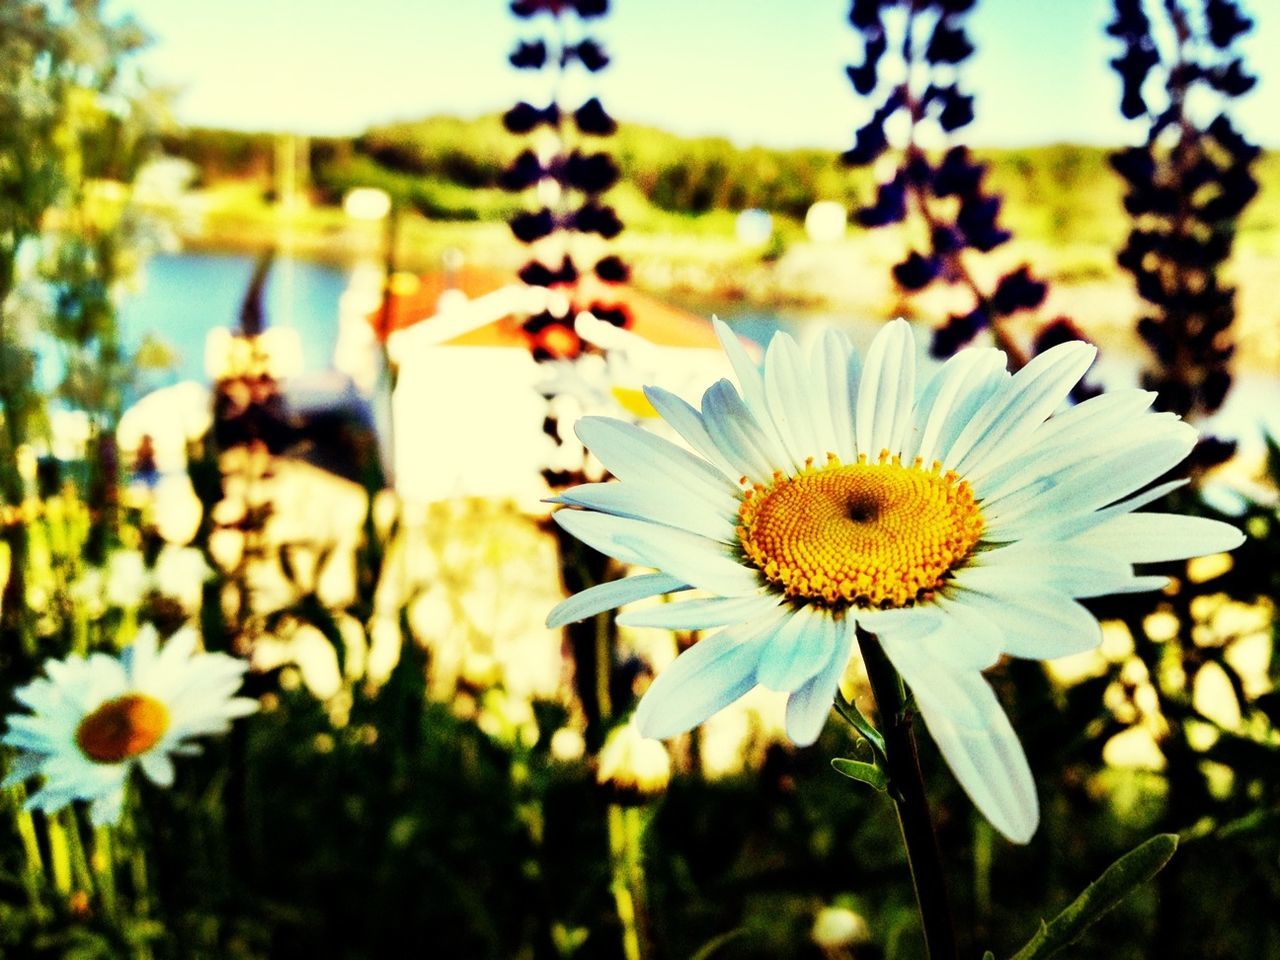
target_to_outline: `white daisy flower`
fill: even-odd
[[[665,739],[694,727],[759,684],[787,695],[787,734],[801,746],[817,739],[856,643],[856,627],[874,633],[910,689],[929,730],[957,778],[982,813],[1009,839],[1025,843],[1038,825],[1037,795],[1022,747],[982,672],[1004,655],[1048,660],[1099,645],[1100,624],[1076,598],[1160,589],[1166,579],[1135,574],[1132,564],[1179,559],[1231,549],[1244,539],[1238,529],[1206,519],[1135,510],[1180,485],[1178,480],[1137,492],[1184,459],[1197,433],[1170,413],[1147,413],[1155,394],[1135,389],[1111,392],[1054,414],[1095,357],[1094,347],[1077,341],[1054,347],[1010,376],[1002,351],[963,350],[920,385],[911,326],[900,319],[879,331],[863,365],[843,334],[829,330],[806,359],[790,336],[777,335],[758,367],[723,323],[716,326],[740,385],[722,379],[705,392],[700,411],[658,388],[647,397],[698,456],[628,423],[602,418],[580,420],[577,434],[620,482],[581,485],[562,493],[556,522],[583,542],[625,563],[657,570],[584,590],[554,608],[548,622],[557,626],[648,597],[696,588],[711,595],[624,613],[620,624],[680,629],[722,628],[685,652],[655,680],[639,704],[635,722],[646,736]]]
[[[91,802],[91,820],[96,824],[112,824],[119,818],[128,774],[135,764],[158,786],[170,787],[174,776],[172,755],[199,753],[191,738],[228,731],[232,720],[258,710],[258,700],[236,696],[248,664],[227,654],[196,652],[198,635],[190,626],[173,634],[161,648],[155,627],[146,625],[119,658],[102,653],[45,662],[45,675],[15,691],[15,697],[33,712],[9,715],[2,742],[20,750],[1,786],[11,786],[39,774],[44,785],[27,800],[27,807],[53,813],[78,799]]]

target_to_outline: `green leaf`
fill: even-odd
[[[745,927],[739,927],[714,937],[701,946],[690,959],[693,960],[709,960],[724,946],[740,937],[745,935],[747,931]]]
[[[875,764],[844,758],[833,758],[830,763],[836,771],[846,777],[863,782],[882,792],[886,791],[888,786],[888,779],[886,774],[880,767]]]
[[[1052,956],[1079,938],[1085,930],[1137,888],[1155,876],[1171,860],[1179,841],[1175,834],[1161,834],[1151,838],[1113,863],[1064,910],[1048,923],[1042,921],[1040,930],[1011,960],[1042,960]]]
[[[984,952],[983,956],[983,960],[995,960],[995,955],[989,950]]]
[[[868,741],[879,758],[883,758],[885,754],[885,744],[883,736],[859,709],[853,701],[846,699],[841,692],[837,691],[834,703],[837,712]]]
[[[1265,433],[1264,437],[1267,449],[1267,472],[1273,481],[1280,481],[1280,443],[1269,433]]]

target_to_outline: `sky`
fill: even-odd
[[[354,134],[379,123],[445,113],[467,117],[504,110],[518,99],[540,101],[537,75],[510,68],[505,55],[531,25],[509,15],[506,0],[221,0],[209,4],[180,0],[110,0],[109,14],[133,14],[155,37],[140,63],[152,83],[178,88],[175,115],[183,124],[335,135]],[[846,20],[848,0],[613,0],[610,15],[590,26],[613,60],[592,84],[612,115],[690,135],[724,135],[738,143],[845,149],[870,108],[850,88],[844,67],[860,57],[861,39]],[[968,143],[997,146],[1068,142],[1110,144],[1138,141],[1144,130],[1118,116],[1119,82],[1107,63],[1120,46],[1102,32],[1111,12],[1111,0],[982,0],[967,22],[978,52],[963,65],[962,85],[976,96],[977,121],[964,132]],[[1231,109],[1246,133],[1266,146],[1280,146],[1280,75],[1263,73],[1258,86]],[[1273,0],[1244,0],[1257,25],[1241,46],[1248,67],[1263,71],[1280,61],[1280,5]]]

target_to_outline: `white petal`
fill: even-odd
[[[570,488],[548,501],[583,507],[614,515],[644,520],[666,525],[727,543],[736,542],[736,512],[715,512],[700,501],[683,497],[668,485],[617,481],[602,483],[589,483]]]
[[[551,516],[560,526],[595,550],[629,564],[656,568],[690,584],[723,596],[740,596],[755,593],[760,586],[755,571],[740,564],[731,554],[727,545],[682,531],[634,519],[581,510],[560,509]]]
[[[997,662],[1003,651],[1004,632],[996,620],[973,608],[941,594],[933,603],[945,618],[936,635],[936,642],[931,640],[929,648],[941,659],[954,666],[970,669],[983,670]]]
[[[944,465],[967,477],[979,477],[1016,454],[1031,437],[1033,432],[1064,400],[1095,358],[1096,348],[1081,341],[1058,345],[1035,357],[1014,375],[1002,393],[992,400],[961,433],[944,459]]]
[[[829,329],[813,344],[810,365],[819,380],[818,394],[825,397],[832,425],[834,445],[831,449],[847,464],[856,460],[857,449],[854,437],[854,418],[860,371],[860,361],[857,353],[853,351],[847,335],[834,329]]]
[[[788,698],[786,712],[786,729],[789,738],[799,746],[807,746],[817,740],[831,709],[837,687],[851,657],[856,622],[848,616],[836,623],[836,642],[829,660],[818,673],[793,692]]]
[[[737,495],[736,487],[712,465],[670,442],[633,424],[602,417],[582,417],[575,426],[575,432],[580,439],[618,479],[672,486],[707,503],[717,510],[732,509]]]
[[[739,623],[767,616],[778,604],[780,598],[774,594],[733,598],[696,598],[680,602],[664,603],[638,610],[628,611],[620,615],[617,620],[620,625],[630,627],[650,627],[677,630],[699,630]]]
[[[683,581],[664,573],[650,573],[626,577],[590,587],[562,601],[552,609],[547,618],[547,626],[553,629],[641,599],[689,588]]]
[[[806,606],[794,610],[762,651],[757,672],[757,682],[771,690],[790,693],[817,674],[827,663],[836,644],[836,631],[834,619],[825,611]]]
[[[646,386],[643,393],[664,420],[702,456],[722,471],[728,479],[735,481],[741,472],[732,467],[710,437],[703,423],[701,415],[695,408],[678,396],[658,386]]]
[[[909,428],[915,388],[915,345],[910,325],[905,320],[899,319],[886,324],[876,336],[869,350],[859,388],[856,416],[856,441],[860,455],[865,454],[870,462],[876,462],[881,452],[887,449],[891,455],[899,454]]]
[[[1130,493],[1163,474],[1183,460],[1195,444],[1197,431],[1184,423],[1176,421],[1161,421],[1152,424],[1147,436],[1122,453],[1095,458],[1040,479],[995,503],[983,502],[983,515],[988,522],[984,539],[1005,541],[1027,537],[1038,528],[1061,524],[1065,516],[1087,514]]]
[[[0,783],[0,788],[8,788],[25,781],[39,772],[43,764],[45,758],[42,754],[26,753],[19,753],[11,759],[6,777]]]
[[[161,751],[153,750],[139,756],[139,761],[145,775],[158,786],[166,788],[172,786],[174,778],[174,766],[168,755]]]
[[[967,702],[964,710],[955,715],[927,692],[916,691],[918,704],[927,727],[957,779],[981,812],[1002,834],[1015,843],[1026,843],[1034,833],[1039,821],[1038,802],[1034,782],[1023,750],[1003,710],[986,680],[977,671],[959,674],[954,686],[965,693]],[[969,723],[964,719],[977,714],[978,723]]]
[[[912,457],[920,457],[927,467],[935,461],[943,461],[959,436],[996,395],[1000,393],[1011,378],[1006,369],[1007,358],[1003,352],[992,348],[973,348],[961,351],[947,362],[926,388],[913,416],[913,423],[918,425],[919,441],[909,451]]]
[[[636,712],[634,722],[643,736],[655,739],[665,739],[687,731],[742,696],[756,685],[755,672],[761,649],[778,620],[770,617],[765,623],[753,622],[727,628],[699,641],[683,653],[655,679],[642,698]]]
[[[714,442],[733,466],[753,482],[768,482],[776,471],[789,471],[790,463],[784,452],[772,436],[763,429],[729,381],[721,380],[711,386],[704,394],[702,402],[703,422]]]
[[[724,323],[713,316],[713,327],[732,366],[744,399],[747,406],[763,424],[768,418],[761,370],[748,355],[737,335]]]
[[[971,697],[970,692],[962,681],[964,677],[977,674],[977,670],[960,668],[937,657],[938,644],[931,642],[936,634],[924,638],[904,636],[891,630],[876,634],[886,654],[907,685],[916,694],[918,701],[927,698],[942,707],[959,722],[974,725],[981,723],[982,717]]]
[[[826,425],[827,442],[820,441],[814,420],[820,408],[825,414],[825,405],[816,404],[811,393],[812,377],[794,340],[785,334],[779,333],[773,337],[766,354],[764,376],[766,399],[774,425],[795,468],[801,468],[809,458],[819,461],[825,460],[825,452],[831,449],[830,424]]]
[[[1238,528],[1226,523],[1206,518],[1163,513],[1146,512],[1119,515],[1077,537],[1073,542],[1106,551],[1129,563],[1169,561],[1207,555],[1236,549],[1244,540],[1244,535]]]
[[[1010,545],[980,553],[959,578],[963,585],[996,592],[1023,582],[1051,589],[1070,597],[1081,598],[1161,588],[1167,578],[1135,578],[1131,564],[1118,555],[1075,542],[1040,541],[1020,541]]]
[[[1145,413],[1156,394],[1140,390],[1121,390],[1093,397],[1053,417],[1035,431],[1025,450],[989,471],[979,480],[970,478],[980,499],[997,499],[1039,477],[1050,474],[1066,465],[1083,462],[1103,451],[1114,451],[1140,439],[1148,424]]]
[[[1004,590],[984,585],[984,589],[965,589],[967,570],[956,579],[958,587],[951,592],[952,599],[973,606],[999,623],[1004,634],[1004,651],[1013,656],[1031,659],[1051,659],[1096,648],[1101,643],[1101,630],[1098,622],[1088,610],[1075,601],[1054,590],[1038,585],[1030,579],[1009,582]]]
[[[108,791],[94,799],[90,807],[90,820],[96,826],[104,826],[113,825],[119,821],[123,805],[124,796],[123,777],[121,785]]]

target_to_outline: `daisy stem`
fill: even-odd
[[[605,612],[595,616],[595,650],[596,664],[595,679],[597,700],[600,718],[605,721],[612,715],[611,680],[611,670],[613,655],[611,641],[612,612]]]
[[[87,854],[74,808],[68,805],[59,815],[66,820],[66,832],[72,872],[76,885],[88,895],[92,895],[94,887]]]
[[[94,840],[91,865],[98,879],[98,885],[104,913],[110,922],[118,922],[118,916],[114,869],[115,869],[112,831],[109,826],[96,826],[94,830]]]
[[[51,814],[46,816],[45,824],[50,854],[50,865],[52,878],[55,891],[64,897],[70,897],[72,887],[70,855],[66,832],[57,816]]]
[[[44,922],[45,912],[40,897],[40,892],[43,886],[45,869],[37,835],[33,815],[24,806],[26,795],[25,789],[20,783],[9,790],[10,799],[14,806],[15,825],[22,844],[26,861],[26,868],[24,872],[24,881],[33,912],[39,921]]]
[[[623,957],[627,960],[642,960],[643,956],[638,918],[635,875],[639,852],[635,847],[636,839],[634,825],[627,822],[631,811],[618,804],[610,804],[608,808],[608,831],[613,872],[611,887],[616,909],[622,928]]]
[[[883,729],[885,762],[915,891],[929,960],[957,960],[958,956],[939,851],[934,832],[912,727],[914,716],[909,708],[903,683],[874,634],[858,630],[858,640]]]

